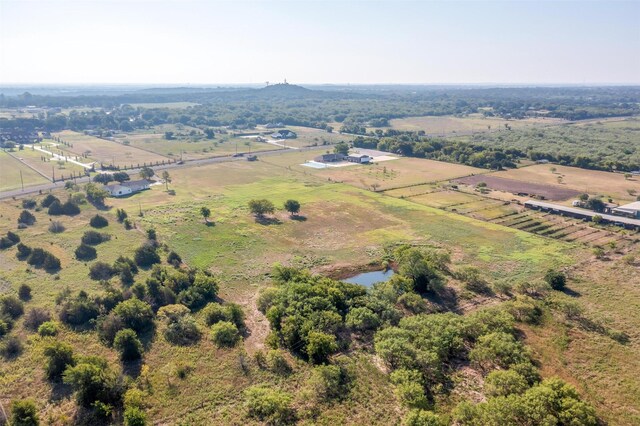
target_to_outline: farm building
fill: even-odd
[[[144,190],[149,189],[151,182],[145,179],[141,179],[143,180],[132,181],[114,184],[109,185],[105,185],[104,188],[111,196],[116,197],[120,197],[132,194]]]
[[[297,134],[296,133],[289,130],[283,129],[285,130],[279,130],[270,135],[270,136],[276,139],[292,139],[297,138]]]
[[[557,214],[585,220],[592,221],[595,216],[600,216],[602,223],[609,223],[629,229],[633,229],[640,230],[640,220],[606,214],[602,214],[589,210],[538,201],[533,200],[529,200],[524,203],[525,208],[546,212],[553,214]]]
[[[364,164],[368,164],[372,159],[373,158],[368,155],[364,154],[349,154],[346,158],[347,161],[355,163]]]
[[[636,218],[640,219],[640,200],[635,202],[631,203],[617,207],[612,209],[612,213],[623,216],[627,216],[632,218]]]
[[[327,153],[322,155],[314,157],[314,161],[323,163],[336,162],[342,161],[346,158],[343,154],[335,153]]]

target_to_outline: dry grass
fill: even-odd
[[[84,152],[88,152],[88,158],[99,163],[110,164],[114,164],[120,166],[133,166],[165,161],[168,159],[158,154],[98,138],[71,131],[64,131],[53,135],[60,138],[66,142],[71,143],[74,147],[68,147],[61,144],[57,147],[74,155],[82,156]]]
[[[491,175],[527,182],[558,185],[558,176],[562,177],[561,186],[592,195],[603,195],[620,202],[630,202],[635,200],[637,195],[640,195],[640,177],[625,179],[624,174],[582,169],[573,167],[547,164],[540,164],[527,167],[494,173]],[[629,195],[631,190],[635,195]],[[552,172],[552,168],[557,169]]]
[[[4,151],[0,151],[0,191],[7,191],[21,188],[21,183],[20,172],[22,172],[22,178],[25,187],[33,185],[42,184],[48,182],[45,178],[16,159],[12,157]],[[17,156],[22,156],[22,151],[15,151],[13,154]]]

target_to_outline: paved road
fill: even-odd
[[[185,161],[183,164],[175,163],[153,166],[154,171],[179,168],[184,167],[191,167],[216,163],[239,161],[247,161],[245,157],[234,157],[232,155]],[[19,190],[0,192],[0,200],[19,197],[34,194],[46,192],[53,189],[64,188],[65,182],[61,181],[58,182],[28,187],[23,190]],[[278,149],[278,150],[256,152],[251,154],[258,157],[280,155],[285,153],[326,150],[329,146],[315,146],[311,147]],[[90,177],[82,177],[75,180],[76,183],[85,183],[90,182]],[[140,169],[131,169],[126,171],[131,175],[136,175]],[[250,153],[244,153],[246,156]]]

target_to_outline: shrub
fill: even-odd
[[[95,248],[91,246],[84,243],[82,243],[75,249],[75,255],[76,259],[83,261],[87,261],[94,260],[97,256],[97,252]]]
[[[164,332],[164,336],[167,341],[173,344],[180,345],[189,345],[198,341],[201,337],[201,333],[190,313],[189,309],[182,305],[168,305],[161,308],[158,312],[158,316],[167,322],[167,327]]]
[[[22,207],[25,209],[33,209],[35,208],[37,204],[35,200],[31,199],[23,199],[22,202]]]
[[[205,323],[210,326],[221,321],[228,321],[234,323],[238,329],[244,329],[244,314],[240,306],[230,303],[223,306],[217,303],[211,302],[202,311],[204,315]]]
[[[24,245],[23,243],[19,243],[17,246],[17,257],[19,260],[23,260],[29,257],[32,251],[32,249],[28,246]]]
[[[52,221],[49,226],[48,228],[49,232],[54,233],[60,233],[64,232],[66,228],[64,226],[61,222],[57,221]]]
[[[400,296],[397,301],[403,307],[410,312],[414,314],[418,314],[423,313],[427,311],[427,305],[422,297],[416,293],[412,292],[408,292]]]
[[[168,256],[167,258],[167,262],[176,268],[180,267],[182,263],[182,259],[181,258],[176,252],[172,251],[171,251]]]
[[[288,362],[283,351],[278,349],[273,349],[268,352],[266,356],[266,364],[271,371],[277,374],[285,375],[291,372],[291,367]]]
[[[125,210],[121,209],[117,209],[116,211],[116,215],[118,222],[122,223],[128,216]]]
[[[114,269],[108,264],[104,262],[98,261],[93,264],[90,268],[89,275],[91,279],[100,281],[107,280],[111,279],[115,273]]]
[[[549,270],[545,276],[545,281],[555,290],[559,291],[563,290],[566,284],[566,278],[564,274],[558,271],[553,270]]]
[[[332,353],[336,352],[338,348],[335,336],[326,333],[315,331],[311,331],[308,335],[308,342],[306,348],[306,352],[309,358],[312,362],[317,364],[326,362],[328,358]]]
[[[3,337],[9,332],[10,328],[10,321],[7,319],[0,319],[0,339]]]
[[[46,251],[45,258],[43,265],[44,269],[49,272],[53,272],[57,271],[61,268],[61,264],[59,259],[52,254]]]
[[[123,329],[116,333],[113,344],[114,348],[120,352],[121,359],[124,361],[136,360],[141,358],[143,350],[142,345],[134,331],[130,329]]]
[[[34,401],[30,399],[26,399],[24,400],[16,400],[11,403],[11,420],[9,424],[12,426],[35,426],[39,425],[39,418],[37,414],[36,406]]]
[[[97,214],[90,219],[90,226],[94,227],[95,228],[103,228],[107,226],[108,226],[108,220],[104,217],[98,214]]]
[[[86,408],[90,407],[97,401],[105,403],[117,402],[121,399],[122,389],[122,385],[118,380],[116,374],[110,369],[106,360],[100,357],[86,357],[77,361],[76,365],[68,367],[63,374],[63,381],[74,389],[79,404]]]
[[[57,323],[53,321],[47,321],[43,323],[38,327],[38,334],[43,337],[48,336],[53,336],[57,335],[59,330],[58,327]]]
[[[41,324],[51,320],[51,316],[48,310],[41,308],[35,308],[31,309],[26,313],[24,321],[24,326],[28,329],[35,331],[39,328]]]
[[[64,203],[61,207],[62,209],[62,213],[65,215],[72,216],[76,215],[80,213],[80,209],[78,205],[73,201],[70,198],[68,201]]]
[[[14,244],[16,244],[20,242],[20,237],[15,233],[11,231],[8,231],[7,234],[7,238]]]
[[[27,210],[23,210],[20,214],[17,221],[19,225],[20,224],[29,225],[33,225],[36,221],[36,220],[35,216],[28,211]]]
[[[67,367],[75,365],[75,361],[73,353],[73,349],[69,344],[57,341],[44,348],[44,354],[46,358],[45,371],[48,379],[53,380],[60,379]]]
[[[157,234],[155,229],[151,228],[146,231],[147,236],[148,240],[153,241],[157,241]]]
[[[87,244],[92,245],[96,245],[106,241],[110,240],[110,235],[101,233],[94,231],[90,230],[85,232],[81,238],[81,242]]]
[[[310,389],[316,400],[322,402],[343,397],[348,393],[351,378],[345,369],[335,365],[322,365],[315,367],[307,383],[307,385]]]
[[[409,411],[409,413],[404,417],[403,425],[408,426],[443,426],[448,424],[443,420],[436,414],[431,411],[419,409],[414,409]]]
[[[215,344],[219,347],[231,347],[235,346],[240,339],[240,335],[238,330],[236,326],[232,323],[227,321],[221,321],[211,326],[211,337]]]
[[[8,336],[0,347],[0,354],[6,358],[14,358],[18,356],[22,353],[23,347],[21,340],[16,336]]]
[[[5,316],[12,319],[16,319],[24,313],[24,306],[23,302],[16,297],[12,295],[6,295],[4,296],[0,296],[0,317]]]
[[[249,416],[253,417],[271,424],[285,424],[294,421],[294,412],[291,405],[293,399],[290,394],[273,389],[260,386],[253,386],[245,391],[246,403]]]
[[[18,290],[18,297],[23,301],[27,301],[31,299],[31,288],[29,285],[25,284],[21,284]]]
[[[76,298],[69,298],[64,301],[61,307],[59,317],[62,322],[75,326],[81,326],[87,324],[88,322],[97,318],[99,314],[99,308],[97,304],[94,300],[89,299],[85,293],[81,292]]]
[[[64,214],[64,210],[59,200],[55,200],[49,205],[48,210],[48,214],[51,215],[56,216]]]
[[[99,317],[97,321],[96,327],[98,335],[101,341],[109,346],[113,345],[114,340],[117,333],[125,328],[124,322],[121,317],[112,312],[111,311],[108,315],[104,315]]]
[[[48,208],[53,202],[58,201],[59,203],[59,199],[51,194],[47,194],[43,200],[41,202],[41,207],[46,208]]]
[[[124,412],[124,422],[125,426],[145,426],[147,423],[147,418],[145,413],[138,407],[127,407]]]
[[[12,247],[14,244],[9,238],[5,237],[0,237],[0,249],[6,249]]]
[[[181,303],[192,309],[197,309],[203,306],[208,302],[216,298],[218,287],[217,283],[213,277],[203,273],[197,273],[193,280],[193,283],[185,290],[179,293],[178,298]]]
[[[153,312],[150,305],[135,298],[127,300],[120,303],[114,308],[113,312],[120,317],[127,328],[131,328],[138,333],[143,332],[149,329],[153,326]]]
[[[520,394],[527,390],[528,384],[525,378],[518,373],[512,370],[496,370],[489,373],[485,379],[484,385],[486,394],[489,396],[506,396],[512,394]]]
[[[257,216],[262,216],[268,213],[274,213],[275,209],[274,205],[271,201],[264,199],[260,199],[258,200],[254,199],[249,201],[248,205],[251,213]]]
[[[346,317],[345,322],[346,325],[351,328],[358,331],[364,331],[373,330],[380,326],[381,322],[379,317],[373,311],[366,307],[358,307],[350,310]]]
[[[516,341],[514,337],[510,334],[499,332],[495,332],[480,337],[474,348],[469,352],[469,359],[475,364],[485,369],[495,366],[503,368],[507,368],[511,365],[523,362],[528,362],[529,358],[527,352],[520,342]]]
[[[136,264],[141,267],[149,267],[153,265],[161,262],[159,255],[157,253],[155,248],[150,245],[144,245],[135,250],[134,259]]]

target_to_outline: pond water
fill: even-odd
[[[372,287],[375,283],[388,281],[394,274],[394,270],[390,269],[385,271],[379,271],[367,272],[359,274],[344,280],[345,282],[349,283],[362,285],[366,287]]]

